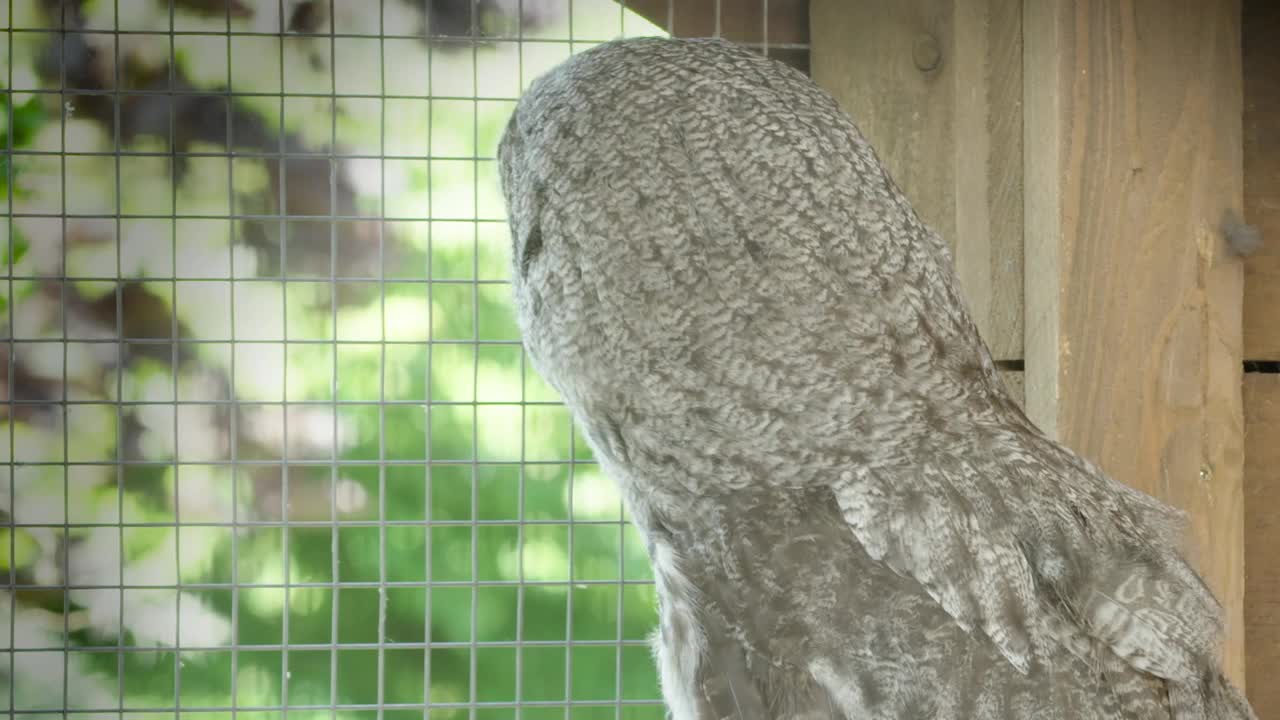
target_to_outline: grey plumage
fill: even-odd
[[[1224,215],[1222,228],[1230,248],[1237,254],[1241,256],[1249,256],[1258,250],[1262,244],[1261,232],[1257,226],[1248,224],[1236,213],[1232,210],[1228,210]]]
[[[944,241],[923,225],[849,118],[802,73],[719,40],[619,40],[581,53],[537,80],[520,101],[500,145],[501,177],[513,234],[513,289],[524,341],[535,368],[560,392],[648,541],[660,597],[660,627],[655,641],[664,695],[675,720],[715,718],[1248,718],[1251,710],[1218,669],[1220,608],[1180,553],[1182,519],[1176,511],[1103,475],[1091,464],[1043,436],[1011,401],[963,304]]]

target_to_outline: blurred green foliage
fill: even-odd
[[[297,717],[333,717],[328,707],[384,704],[386,718],[469,716],[450,704],[491,703],[474,717],[513,719],[517,702],[523,718],[564,717],[567,700],[572,718],[662,718],[657,698],[656,675],[644,640],[655,619],[653,590],[643,546],[557,398],[525,362],[508,299],[506,233],[493,156],[515,96],[533,76],[591,42],[452,44],[379,37],[379,27],[422,27],[421,3],[385,2],[381,18],[359,3],[336,3],[315,35],[235,34],[277,27],[277,0],[175,3],[85,1],[66,17],[76,32],[55,33],[58,23],[38,2],[14,3],[5,36],[4,180],[7,282],[0,287],[7,393],[0,511],[12,525],[0,531],[0,566],[12,580],[0,603],[14,618],[0,629],[19,653],[0,657],[16,711],[203,709],[202,716],[278,717],[282,705]],[[605,0],[574,3],[575,34],[591,27],[593,39],[658,31]],[[531,37],[568,37],[567,11],[543,13]],[[377,717],[375,710],[355,708],[335,717]]]
[[[46,113],[38,98],[32,97],[20,104],[11,108],[11,96],[6,92],[0,99],[0,112],[3,116],[0,132],[0,146],[7,148],[24,148],[30,145],[38,128],[46,121]],[[9,198],[11,181],[16,196],[22,197],[21,185],[18,181],[18,169],[11,166],[10,152],[6,152],[0,159],[0,193]],[[6,269],[22,261],[29,249],[29,242],[18,232],[13,232],[9,244],[9,250],[0,257],[0,266]],[[0,291],[0,313],[6,312],[9,304],[9,291]],[[19,540],[23,534],[19,532],[13,536]],[[11,539],[7,538],[4,548]],[[19,285],[18,290],[24,289]]]

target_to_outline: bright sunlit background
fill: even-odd
[[[508,298],[508,235],[494,160],[499,136],[522,87],[568,55],[619,35],[663,34],[611,0],[332,0],[0,0],[4,96],[6,282],[0,285],[4,360],[0,559],[9,587],[1,593],[3,698],[20,717],[84,710],[78,717],[220,716],[362,718],[579,718],[663,718],[645,637],[654,622],[654,596],[643,547],[556,396],[524,361]]]

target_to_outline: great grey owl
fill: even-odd
[[[535,367],[563,397],[606,473],[618,482],[656,570],[660,622],[655,644],[664,698],[675,720],[923,718],[1249,718],[1252,711],[1218,666],[1221,608],[1181,555],[1181,516],[1170,508],[1113,480],[1033,427],[1006,392],[958,290],[946,244],[918,218],[851,120],[803,73],[721,40],[616,40],[577,55],[535,81],[521,99],[499,145],[500,174],[513,236],[513,290],[525,346]]]

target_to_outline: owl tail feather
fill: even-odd
[[[1257,720],[1243,693],[1231,684],[1220,671],[1216,670],[1204,678],[1203,683],[1171,683],[1169,687],[1169,700],[1172,720]]]

